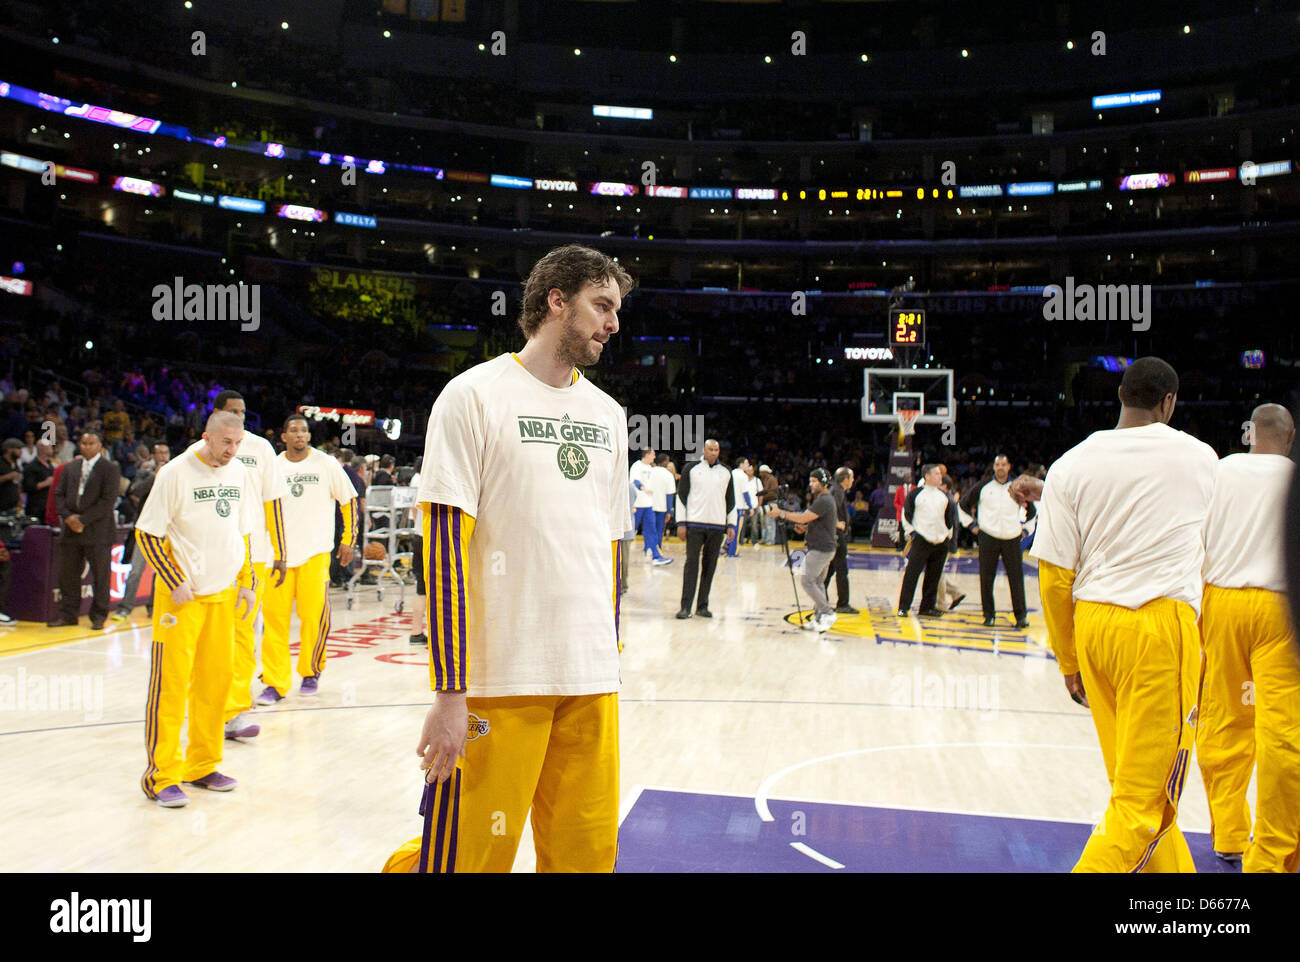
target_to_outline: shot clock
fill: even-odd
[[[925,312],[921,310],[897,309],[890,310],[890,344],[896,346],[918,346],[925,343]]]

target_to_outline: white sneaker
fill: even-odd
[[[674,559],[666,556],[655,559],[652,562],[654,566],[664,566],[672,564]]]
[[[816,629],[819,633],[823,633],[829,630],[833,625],[838,617],[833,611],[817,617],[816,622]]]
[[[0,613],[0,625],[13,625],[17,624],[17,620],[3,613]]]
[[[809,631],[818,630],[818,618],[814,615],[809,615],[799,626],[801,630]]]

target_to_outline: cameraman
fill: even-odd
[[[836,615],[828,600],[825,588],[826,575],[837,548],[837,514],[835,502],[830,492],[831,480],[825,468],[814,468],[809,477],[813,500],[808,510],[797,512],[787,511],[774,504],[768,507],[768,513],[779,519],[807,526],[805,541],[807,547],[802,578],[803,587],[813,601],[814,617],[800,626],[804,629],[825,632],[835,623]]]
[[[760,483],[759,506],[763,510],[762,521],[762,543],[769,545],[776,544],[776,535],[775,520],[766,511],[767,505],[774,503],[779,499],[779,495],[777,479],[768,465],[762,464],[758,470]]]
[[[851,538],[850,521],[848,513],[847,492],[853,485],[855,478],[853,470],[846,466],[842,466],[835,471],[833,484],[830,491],[834,498],[837,514],[837,544],[833,559],[828,569],[823,587],[828,590],[831,577],[835,576],[837,592],[837,604],[834,610],[838,613],[858,614],[859,610],[850,605],[847,557],[847,547]]]

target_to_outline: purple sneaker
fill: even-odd
[[[303,677],[300,689],[300,694],[305,695],[315,695],[318,691],[318,687],[319,675]]]
[[[273,686],[268,686],[256,697],[256,704],[263,706],[272,705],[283,698]]]
[[[212,791],[225,792],[233,791],[237,784],[237,780],[215,771],[199,779],[190,781],[189,783]]]
[[[177,808],[186,806],[190,800],[179,786],[173,785],[160,790],[156,798],[156,802],[160,807],[171,808]]]
[[[236,717],[225,723],[224,735],[226,739],[254,738],[260,733],[260,726],[248,721],[246,714],[241,712]]]

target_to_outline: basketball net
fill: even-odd
[[[906,444],[906,438],[913,435],[915,431],[919,414],[919,410],[900,410],[895,412],[898,424],[897,447],[901,450]]]

